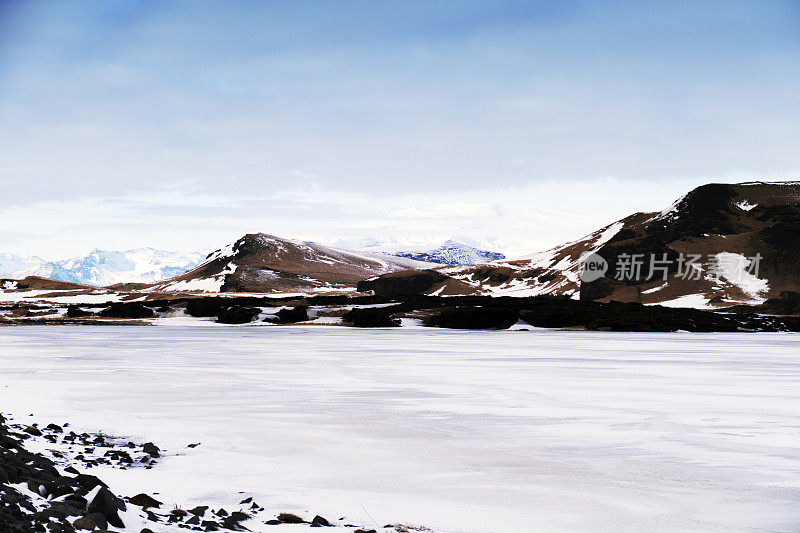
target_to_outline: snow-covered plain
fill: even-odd
[[[151,440],[166,450],[168,455],[154,470],[94,470],[119,493],[157,492],[164,503],[186,507],[205,502],[235,507],[244,492],[269,509],[347,518],[366,527],[401,521],[450,532],[595,531],[798,531],[800,516],[800,337],[789,334],[646,334],[548,331],[467,332],[429,329],[363,330],[306,327],[220,328],[35,326],[0,329],[0,406],[24,421],[67,422],[80,428]]]

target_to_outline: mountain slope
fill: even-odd
[[[283,239],[267,234],[247,234],[232,244],[210,254],[200,266],[188,272],[152,286],[149,290],[154,291],[254,292],[300,292],[334,290],[352,290],[358,282],[364,279],[389,272],[418,268],[429,264],[402,258],[343,250],[309,242]]]
[[[786,291],[800,291],[800,183],[768,183],[754,182],[734,185],[714,184],[698,187],[660,213],[637,213],[573,242],[521,259],[467,267],[442,267],[430,270],[390,274],[359,283],[359,290],[372,290],[379,294],[479,294],[525,296],[544,294],[561,295],[601,301],[615,300],[688,306],[724,306],[739,303],[757,303]],[[605,276],[588,282],[581,282],[582,257],[595,253],[610,266]],[[632,258],[642,260],[641,276],[627,280],[619,267]],[[697,279],[683,279],[689,254],[700,256]],[[662,260],[667,279],[663,279],[664,272],[656,270],[649,276],[651,258]],[[757,253],[760,257],[758,271],[748,272],[748,267],[755,267]]]
[[[800,291],[800,182],[774,183],[753,182],[733,185],[711,184],[699,187],[678,200],[669,208],[627,228],[604,245],[597,253],[611,265],[618,265],[636,254],[666,259],[667,279],[620,279],[610,275],[582,285],[581,299],[661,302],[682,299],[688,303],[693,300],[703,305],[728,305],[738,303],[756,303],[779,296],[782,291]],[[693,276],[687,276],[686,260],[692,255],[700,256],[692,268]]]

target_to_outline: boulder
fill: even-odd
[[[305,521],[300,517],[294,514],[290,513],[280,513],[276,518],[282,523],[287,523],[294,524],[305,523]]]
[[[292,308],[283,308],[276,313],[278,323],[284,324],[300,322],[309,320],[308,311],[308,306],[297,306]]]
[[[101,487],[88,506],[89,512],[98,512],[105,518],[110,525],[124,529],[125,525],[120,518],[118,513],[127,509],[125,502],[117,497],[106,487]]]
[[[225,324],[239,324],[250,323],[259,315],[260,311],[258,308],[246,307],[235,305],[231,307],[223,310],[217,315],[217,322]]]
[[[140,493],[135,496],[131,497],[128,501],[134,505],[144,508],[159,508],[163,503],[146,494]]]

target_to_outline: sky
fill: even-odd
[[[212,250],[251,231],[329,243],[370,239],[425,245],[453,237],[518,256],[582,236],[635,211],[659,211],[694,186],[710,182],[800,180],[800,1],[537,1],[533,0],[351,1],[71,1],[0,0],[0,250],[52,259],[81,254],[95,248],[118,250],[146,246],[179,251]]]

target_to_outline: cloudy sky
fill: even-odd
[[[489,243],[514,256],[577,237],[634,211],[660,210],[689,188],[706,182],[800,179],[800,3],[793,1],[534,1],[530,0],[364,1],[43,1],[0,0],[0,250],[52,258],[82,253],[93,248],[120,249],[143,246],[186,251],[213,248],[254,231],[323,242],[371,237],[419,244],[454,237]]]

